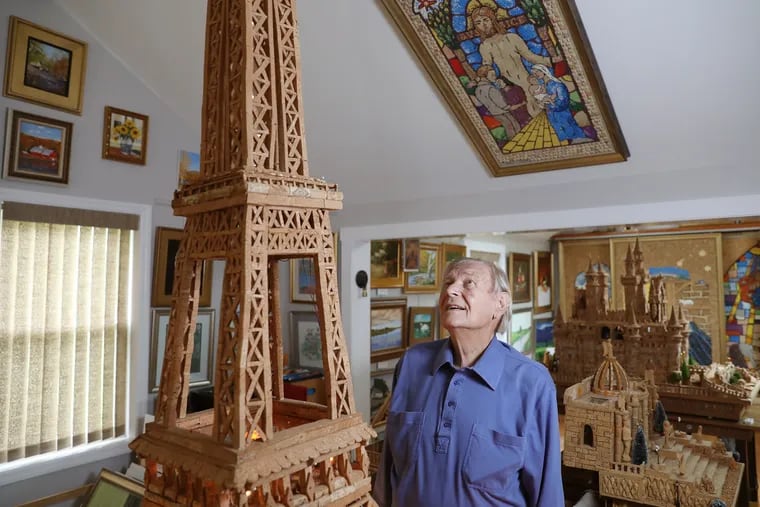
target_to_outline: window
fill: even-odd
[[[593,430],[590,425],[584,425],[583,441],[584,445],[593,447],[594,445]]]
[[[138,216],[5,202],[0,220],[0,392],[0,464],[124,435],[127,416],[128,341],[130,330],[130,303],[135,230],[139,221]]]

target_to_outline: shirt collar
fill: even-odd
[[[495,390],[499,382],[506,363],[509,348],[504,346],[494,336],[486,349],[476,363],[469,369],[479,375],[485,383],[493,390]],[[439,348],[438,352],[434,358],[431,374],[435,374],[442,367],[448,363],[453,369],[454,365],[453,348],[452,350],[450,338],[445,340],[445,344]]]

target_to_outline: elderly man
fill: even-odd
[[[564,505],[560,468],[560,444],[555,389],[546,368],[496,339],[495,332],[506,330],[511,314],[511,297],[506,273],[492,263],[464,257],[447,265],[438,304],[443,325],[450,332],[450,338],[422,344],[410,349],[398,363],[386,429],[384,448],[373,494],[381,506],[531,506],[560,507]]]

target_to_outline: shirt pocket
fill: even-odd
[[[510,435],[495,431],[481,425],[475,424],[471,434],[463,468],[464,479],[467,484],[483,490],[502,494],[511,487],[524,463],[524,438]]]
[[[398,412],[390,411],[386,423],[386,435],[393,458],[393,464],[399,474],[403,474],[416,462],[420,440],[421,431],[424,419],[424,412]]]

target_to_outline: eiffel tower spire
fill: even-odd
[[[155,420],[130,446],[147,460],[146,499],[153,505],[216,505],[229,501],[231,505],[290,505],[317,502],[326,491],[334,498],[346,497],[361,505],[370,504],[369,462],[364,446],[374,433],[356,412],[347,349],[341,321],[334,248],[328,211],[342,208],[342,195],[336,185],[309,177],[304,137],[295,0],[208,0],[200,179],[176,191],[172,203],[175,214],[186,217],[184,233],[177,256],[173,296]],[[282,331],[280,322],[278,260],[299,257],[311,258],[315,267],[317,311],[325,377],[326,405],[289,400],[284,396]],[[225,260],[214,384],[214,411],[188,417],[186,411],[202,263],[216,259]]]

